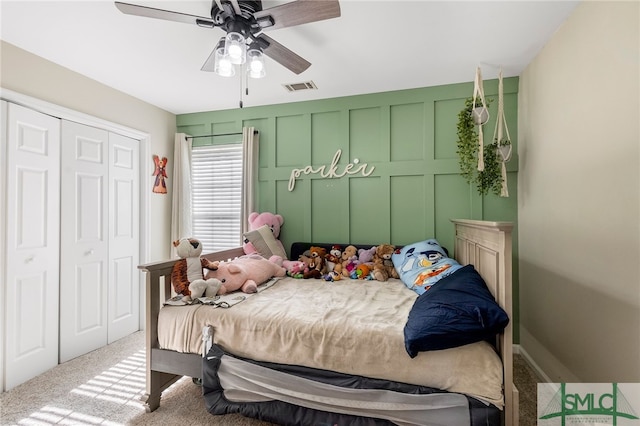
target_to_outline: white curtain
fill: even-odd
[[[242,194],[241,217],[241,229],[242,233],[248,231],[248,217],[251,212],[255,211],[255,197],[254,184],[257,183],[258,173],[259,149],[259,136],[253,127],[243,127],[243,181]]]
[[[191,161],[192,139],[183,133],[177,133],[175,136],[173,173],[172,213],[171,228],[171,242],[184,237],[191,237],[192,231],[191,185]],[[174,248],[172,248],[172,256],[177,256]]]

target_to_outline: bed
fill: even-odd
[[[320,424],[319,419],[330,424],[452,424],[445,419],[462,418],[456,424],[518,424],[518,394],[513,382],[511,322],[491,343],[485,340],[448,349],[420,351],[410,357],[402,329],[419,297],[399,280],[391,279],[387,282],[341,280],[333,283],[287,278],[268,283],[268,288],[227,309],[204,306],[162,306],[171,294],[170,274],[174,261],[167,261],[139,266],[146,274],[146,322],[147,380],[144,400],[148,412],[159,407],[162,391],[183,375],[203,380],[203,392],[208,410],[214,415],[235,412],[280,424]],[[454,259],[480,274],[497,303],[511,318],[511,223],[467,220],[453,220],[455,227]],[[360,341],[353,333],[344,332],[338,311],[318,325],[314,318],[315,312],[328,310],[357,312],[353,320],[364,325]],[[243,255],[242,247],[206,255],[209,260],[229,260]],[[297,309],[298,328],[294,330],[272,322],[272,318],[293,315]],[[314,298],[314,292],[325,297],[326,303],[317,302],[303,308],[302,297]],[[388,315],[398,315],[393,321],[380,320]],[[400,335],[389,337],[389,330]]]

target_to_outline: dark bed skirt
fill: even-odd
[[[335,413],[300,406],[277,400],[257,402],[236,402],[228,400],[224,394],[225,390],[220,383],[218,372],[223,355],[231,357],[256,365],[310,380],[344,388],[371,389],[387,390],[409,394],[433,394],[446,392],[433,388],[345,374],[329,371],[291,365],[261,362],[234,356],[224,352],[218,345],[213,345],[206,358],[203,358],[203,393],[207,410],[214,415],[222,415],[234,413],[284,426],[344,426],[379,426],[396,425],[389,420]],[[471,426],[488,426],[501,424],[502,412],[493,405],[488,405],[474,398],[464,396],[467,400]],[[431,422],[428,418],[424,420],[424,425],[441,424]],[[457,425],[443,424],[443,426],[459,426]]]

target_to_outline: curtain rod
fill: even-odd
[[[242,132],[234,132],[236,133],[216,134],[205,135],[193,136],[186,136],[186,138],[190,138],[194,139],[196,138],[211,137],[228,136],[237,135],[241,135],[244,133]],[[259,133],[258,130],[254,130],[253,134],[257,134]]]

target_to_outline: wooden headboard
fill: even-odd
[[[498,339],[498,347],[503,363],[505,407],[505,425],[518,425],[518,391],[513,383],[513,340],[512,333],[513,329],[512,288],[512,234],[513,222],[498,222],[457,219],[451,219],[455,226],[455,233],[454,256],[461,265],[472,264],[483,278],[498,303],[508,314],[510,322]]]

